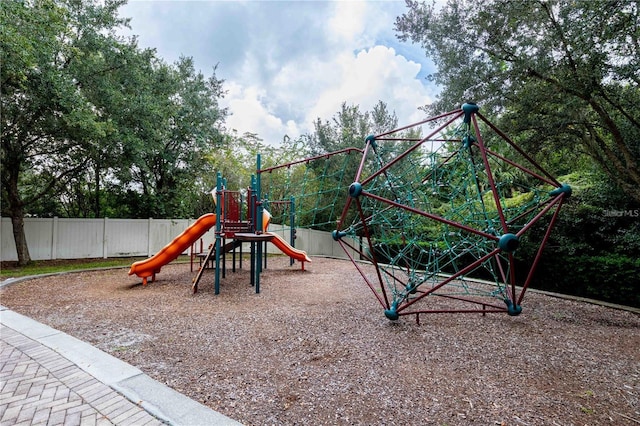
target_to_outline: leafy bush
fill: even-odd
[[[582,176],[574,187],[574,194],[563,208],[531,283],[533,288],[596,299],[640,308],[640,218],[636,212],[640,213],[640,208],[605,180]],[[524,243],[517,254],[520,259],[532,259],[537,245]],[[540,222],[529,234],[530,241],[540,241],[548,224]],[[565,176],[562,181],[571,180],[571,176]]]
[[[595,299],[629,306],[640,307],[640,294],[637,290],[640,277],[640,259],[613,253],[599,255],[592,255],[584,254],[566,257],[562,259],[544,259],[537,270],[533,285],[535,288],[560,293]]]

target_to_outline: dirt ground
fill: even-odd
[[[640,317],[635,313],[528,292],[520,316],[461,314],[423,315],[418,325],[411,316],[392,322],[385,318],[383,310],[351,262],[316,257],[302,272],[299,265],[289,266],[288,259],[275,258],[262,275],[260,295],[249,284],[248,266],[234,273],[228,270],[219,295],[213,293],[213,271],[206,271],[197,295],[189,291],[194,274],[187,263],[164,266],[156,281],[142,287],[139,278],[128,276],[126,269],[86,272],[36,279],[8,286],[0,290],[1,304],[90,343],[139,368],[158,381],[246,425],[409,425],[635,425],[640,423]]]

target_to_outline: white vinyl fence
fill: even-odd
[[[25,218],[24,222],[26,239],[32,260],[39,260],[151,256],[160,250],[193,223],[195,219],[112,219],[46,218]],[[295,248],[306,251],[309,256],[317,255],[322,256],[347,257],[341,247],[333,240],[331,233],[304,229],[297,229]],[[17,261],[17,255],[10,218],[2,217],[0,231],[1,242],[0,249],[0,261]],[[289,241],[289,229],[273,223],[268,230],[280,234],[285,240]],[[213,228],[202,237],[202,247],[206,250],[209,245],[215,241],[215,234]],[[274,245],[268,244],[268,253],[280,253]],[[195,249],[200,250],[200,242]]]

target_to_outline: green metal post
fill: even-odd
[[[295,217],[295,197],[291,196],[290,199],[290,243],[292,247],[295,247],[296,230]],[[294,259],[290,257],[290,266],[294,265]]]
[[[256,183],[256,214],[255,218],[256,222],[256,234],[262,234],[263,230],[262,224],[263,208],[261,201],[261,175],[257,172]],[[255,265],[254,263],[256,293],[260,293],[260,277],[262,262],[262,245],[259,241],[256,248]],[[257,162],[256,169],[258,172],[261,168],[261,155],[257,153]]]
[[[250,231],[254,233],[256,232],[257,203],[256,194],[256,176],[252,174],[251,179],[251,195],[249,201],[249,208],[251,220]],[[252,286],[255,286],[255,245],[252,241],[250,244],[250,264],[251,274],[250,281]]]
[[[215,254],[215,295],[219,294],[220,290],[220,262],[221,240],[221,214],[222,210],[221,206],[222,176],[220,172],[217,173],[216,192],[216,211]]]

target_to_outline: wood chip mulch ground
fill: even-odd
[[[198,293],[190,294],[192,273],[188,264],[165,265],[155,282],[143,287],[137,277],[128,277],[126,269],[94,271],[35,279],[4,287],[0,292],[1,304],[87,342],[143,370],[147,375],[208,406],[247,425],[640,425],[640,317],[637,313],[527,292],[521,316],[461,314],[424,315],[419,324],[406,316],[393,323],[384,317],[382,308],[350,262],[316,257],[301,270],[299,265],[290,266],[287,258],[274,258],[262,275],[260,295],[250,287],[248,266],[234,273],[228,268],[219,296],[213,293],[213,271],[206,271]]]

